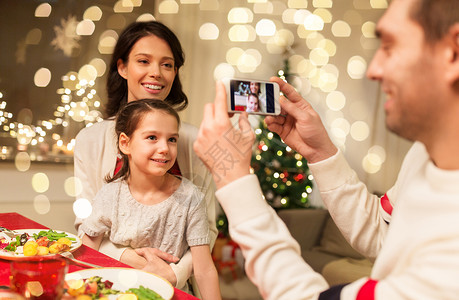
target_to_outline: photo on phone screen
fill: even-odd
[[[276,103],[279,96],[276,97],[275,90],[279,93],[275,88],[274,83],[269,82],[234,79],[229,79],[230,97],[230,110],[234,112],[244,111],[255,114],[279,114],[279,105]]]

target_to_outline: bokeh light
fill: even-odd
[[[73,197],[80,195],[83,190],[83,187],[81,181],[76,177],[72,177],[74,176],[67,178],[64,183],[64,189],[67,195]]]
[[[307,8],[308,4],[308,1],[306,0],[288,0],[288,7],[290,8],[294,8],[298,9],[303,8]]]
[[[135,20],[138,22],[144,22],[155,21],[156,19],[153,15],[149,13],[146,13],[141,15]]]
[[[206,23],[202,25],[201,26],[199,30],[199,37],[203,40],[214,40],[218,39],[219,35],[219,30],[217,26],[213,23]]]
[[[334,137],[340,138],[344,139],[349,133],[350,129],[350,125],[348,121],[346,119],[342,118],[336,118],[331,124],[331,131]]]
[[[368,153],[363,159],[362,162],[362,166],[365,172],[372,174],[376,173],[381,169],[382,163],[379,157],[375,154]]]
[[[373,9],[386,9],[388,7],[388,3],[387,0],[370,0],[370,4]]]
[[[332,32],[335,37],[349,37],[351,34],[351,28],[347,22],[341,20],[337,20],[337,21],[333,23],[332,28]]]
[[[80,82],[83,81],[89,82],[92,81],[96,80],[96,79],[98,75],[97,69],[92,65],[88,64],[81,67],[78,73],[78,79]]]
[[[117,38],[118,40],[118,35],[115,31],[111,30],[107,30],[101,35],[99,40],[98,49],[101,54],[111,54],[116,44]]]
[[[320,31],[323,30],[324,26],[324,22],[320,16],[313,14],[311,14],[307,16],[304,21],[304,26],[306,30],[316,31]]]
[[[352,124],[350,133],[352,138],[357,141],[362,141],[366,140],[369,136],[370,130],[368,124],[362,121],[357,121]]]
[[[51,205],[51,204],[47,196],[42,194],[35,196],[33,200],[33,205],[34,209],[37,213],[42,215],[46,214],[50,211]]]
[[[362,26],[361,30],[364,37],[369,38],[375,38],[375,31],[376,25],[374,22],[368,21],[362,25]]]
[[[344,108],[344,107],[346,103],[346,99],[343,93],[338,91],[333,91],[328,94],[326,98],[326,103],[327,105],[331,110],[338,111]]]
[[[92,212],[92,205],[89,200],[88,200],[84,198],[78,198],[73,204],[73,211],[76,217],[79,218],[84,219],[90,216]]]
[[[115,3],[113,10],[116,13],[131,13],[133,10],[133,3],[130,1],[129,1],[120,0]]]
[[[369,154],[373,154],[379,157],[378,158],[378,159],[381,163],[381,164],[385,162],[386,158],[386,153],[385,149],[381,146],[377,145],[373,145],[368,151]]]
[[[322,66],[326,65],[329,61],[329,57],[328,53],[324,50],[320,48],[314,48],[310,53],[309,58],[312,64],[316,65],[317,66]]]
[[[134,270],[124,269],[118,273],[118,282],[123,283],[121,284],[125,286],[125,288],[122,288],[123,290],[136,285],[139,279],[138,277],[138,273]]]
[[[47,87],[51,80],[51,72],[49,69],[45,68],[41,68],[37,70],[34,77],[34,84],[38,87]]]
[[[92,6],[88,8],[84,11],[83,18],[85,20],[99,21],[102,17],[103,14],[101,9],[97,6]]]
[[[237,65],[237,62],[244,52],[245,51],[241,48],[237,47],[233,47],[228,50],[226,54],[226,60],[229,64],[233,65]]]
[[[333,19],[333,15],[332,14],[329,10],[321,8],[317,8],[319,9],[314,10],[313,14],[318,16],[321,18],[324,23],[331,23]]]
[[[256,38],[256,32],[254,28],[250,25],[234,25],[229,29],[228,36],[231,42],[247,42],[254,41]]]
[[[160,14],[177,14],[179,10],[179,7],[176,1],[174,0],[162,0],[164,1],[160,2],[158,9]]]
[[[297,10],[295,9],[287,9],[283,11],[282,15],[282,19],[283,23],[288,24],[293,24],[295,23],[294,18]]]
[[[28,171],[31,165],[31,161],[30,156],[27,152],[18,152],[15,157],[15,166],[17,170],[23,172]]]
[[[234,7],[229,11],[228,16],[228,22],[231,24],[244,24],[251,23],[253,20],[253,14],[251,10],[247,8],[243,7]]]
[[[35,11],[35,17],[39,18],[43,18],[47,17],[51,14],[52,8],[50,4],[48,3],[43,3],[39,5],[38,5]]]
[[[50,184],[48,176],[44,173],[40,172],[35,174],[32,176],[32,182],[31,182],[33,190],[38,193],[43,193],[47,191],[49,188]]]
[[[365,75],[367,64],[364,58],[360,56],[354,56],[349,59],[347,67],[347,71],[349,75],[352,79],[362,79]]]
[[[104,75],[106,70],[106,64],[104,60],[100,58],[93,58],[88,64],[95,68],[97,75],[97,77],[100,77]]]
[[[88,36],[92,35],[95,29],[95,25],[93,21],[88,19],[85,19],[78,23],[76,30],[76,33],[81,36]]]
[[[333,4],[332,0],[313,0],[313,6],[317,8],[330,8],[334,5]]]
[[[235,73],[235,70],[230,64],[226,63],[222,63],[218,65],[217,65],[214,71],[214,79],[216,80],[220,80],[224,78],[229,78],[234,77]]]
[[[274,35],[276,31],[276,27],[273,21],[268,19],[262,19],[256,23],[256,31],[257,35],[262,36],[272,36]]]
[[[266,2],[262,3],[255,3],[253,7],[253,9],[254,13],[259,14],[273,14],[274,10],[274,7],[272,2]]]

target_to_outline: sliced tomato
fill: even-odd
[[[48,246],[49,242],[50,242],[48,238],[49,237],[44,236],[42,237],[41,237],[36,241],[39,246],[49,247]]]

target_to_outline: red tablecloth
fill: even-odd
[[[126,267],[130,268],[130,266],[124,264],[108,256],[84,245],[72,253],[76,259],[106,267]],[[17,213],[0,213],[0,226],[10,229],[48,229],[47,227],[40,224]],[[9,286],[9,281],[10,269],[8,260],[0,259],[0,285]],[[172,299],[176,300],[199,299],[180,290],[174,288],[174,296]],[[82,267],[70,264],[68,272],[71,273],[83,269]]]

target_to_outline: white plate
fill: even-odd
[[[1,259],[12,260],[17,260],[29,258],[32,256],[24,256],[22,253],[18,253],[0,249],[0,257]],[[68,237],[76,239],[73,241],[69,251],[72,252],[78,249],[82,244],[82,243],[81,239],[77,236],[73,234],[66,232],[64,233],[66,233]],[[19,229],[13,231],[19,234],[26,233],[28,233],[32,238],[33,234],[37,234],[41,231],[48,231],[48,229]],[[56,232],[61,233],[65,231],[56,230],[52,229]],[[44,255],[47,256],[52,256],[56,254],[47,254],[49,255]]]
[[[123,292],[131,288],[137,288],[141,285],[154,291],[166,300],[170,300],[174,294],[174,289],[168,281],[154,274],[140,270],[128,268],[99,268],[95,269],[87,269],[66,274],[65,280],[74,279],[85,279],[94,276],[100,276],[104,281],[107,280],[113,282],[113,289]],[[116,299],[117,295],[113,295],[113,299]]]

